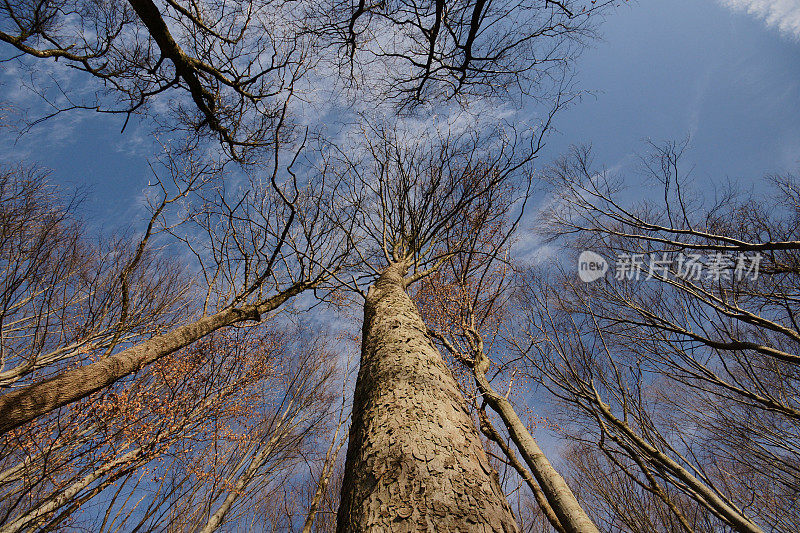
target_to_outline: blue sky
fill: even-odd
[[[692,137],[691,151],[686,159],[694,166],[694,179],[699,182],[740,179],[750,183],[766,173],[784,173],[800,168],[800,1],[765,2],[760,0],[651,0],[627,3],[610,15],[600,29],[603,38],[582,56],[578,65],[580,87],[595,92],[556,119],[559,133],[551,137],[541,161],[546,162],[573,144],[592,143],[597,161],[609,167],[627,167],[643,149],[645,139],[662,140]],[[7,132],[0,134],[0,148],[6,161],[30,160],[54,170],[54,180],[70,185],[85,184],[91,189],[86,213],[98,223],[124,223],[127,217],[135,218],[135,208],[149,177],[145,161],[153,149],[153,139],[144,128],[130,127],[121,135],[122,119],[82,112],[47,121],[16,142]],[[6,64],[0,88],[15,105],[23,107],[35,101],[20,86],[15,70]]]
[[[681,139],[691,134],[691,152],[688,157],[695,166],[695,180],[744,179],[749,181],[766,173],[797,170],[800,156],[800,33],[781,31],[753,13],[737,11],[711,0],[651,0],[632,3],[617,10],[601,28],[603,39],[584,55],[579,64],[580,86],[596,92],[596,98],[589,97],[559,118],[557,126],[562,132],[551,140],[547,155],[557,154],[573,143],[592,143],[598,160],[610,167],[627,164],[634,152],[644,150],[643,140]],[[800,2],[792,1],[795,17],[800,11]]]

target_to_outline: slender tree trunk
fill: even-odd
[[[762,529],[729,500],[712,487],[707,486],[702,480],[696,477],[679,463],[653,445],[632,429],[628,423],[614,416],[610,406],[602,400],[597,390],[593,388],[594,400],[595,404],[606,420],[615,426],[637,447],[647,456],[650,462],[663,468],[668,471],[686,487],[694,493],[697,500],[728,523],[736,531],[742,533],[764,533]]]
[[[279,427],[278,433],[273,436],[262,450],[256,453],[252,458],[247,467],[238,478],[233,482],[229,491],[219,508],[210,516],[207,522],[199,533],[214,533],[222,524],[233,505],[239,497],[244,494],[248,486],[260,468],[269,460],[279,441],[285,435]]]
[[[213,315],[206,316],[161,335],[153,337],[139,344],[93,363],[69,370],[43,381],[0,396],[0,435],[58,408],[74,402],[108,386],[153,362],[193,343],[218,329],[245,321],[258,321],[262,315],[277,308],[285,302],[313,285],[309,282],[299,282],[258,304],[247,305],[240,308],[228,308]]]
[[[343,422],[340,420],[329,447],[326,453],[326,457],[323,466],[318,482],[318,486],[314,496],[310,504],[301,533],[312,533],[313,526],[315,521],[318,510],[330,482],[331,476],[337,461],[340,451],[344,444],[345,438],[339,438],[339,433]]]
[[[511,533],[518,530],[495,471],[490,467],[475,427],[453,377],[439,353],[426,335],[427,330],[415,306],[405,291],[405,264],[396,263],[389,266],[368,292],[365,305],[361,363],[353,403],[353,412],[337,528],[338,533],[386,531],[485,531]]]
[[[33,530],[44,521],[49,520],[52,514],[66,504],[72,498],[109,472],[120,466],[134,463],[142,458],[146,452],[143,448],[137,447],[124,455],[101,465],[92,472],[64,489],[49,501],[19,517],[9,524],[0,527],[0,533],[14,533]]]
[[[489,406],[501,417],[511,437],[540,486],[561,527],[568,533],[599,533],[599,530],[580,505],[567,483],[551,464],[525,425],[515,412],[511,403],[504,397],[495,392],[485,375],[489,362],[483,351],[482,341],[479,340],[479,348],[477,352],[480,358],[472,369],[478,388]]]
[[[512,466],[529,487],[534,496],[536,501],[545,517],[557,533],[567,533],[549,503],[546,496],[533,475],[518,459],[514,450],[510,448],[491,423],[490,419],[485,411],[482,408],[479,414],[480,422],[480,427],[485,436],[497,444]]]

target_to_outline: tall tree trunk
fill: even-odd
[[[427,329],[405,289],[405,264],[396,263],[389,266],[369,290],[365,304],[361,363],[353,403],[353,412],[337,528],[338,533],[385,531],[482,531],[516,533],[518,529],[499,483],[497,473],[490,467],[475,427],[452,375],[426,334]]]

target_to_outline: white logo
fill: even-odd
[[[578,277],[584,282],[592,282],[604,276],[608,269],[608,263],[603,257],[596,253],[591,251],[584,251],[579,255],[578,262]]]

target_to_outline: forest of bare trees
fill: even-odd
[[[34,103],[24,110],[0,100],[0,122],[18,138],[77,113],[155,138],[138,190],[141,217],[100,233],[85,219],[92,190],[66,186],[35,160],[4,161],[0,174],[0,531],[270,531],[717,532],[797,531],[800,527],[800,442],[797,373],[800,186],[792,176],[771,176],[766,197],[731,186],[712,199],[693,189],[684,175],[684,144],[651,144],[642,159],[643,179],[661,200],[631,201],[626,188],[636,178],[604,169],[586,148],[576,148],[549,165],[539,158],[563,111],[583,96],[575,81],[575,61],[619,5],[611,1],[487,0],[311,3],[268,0],[14,0],[0,5],[1,60],[21,73]],[[519,239],[532,229],[539,239],[558,249],[563,260],[530,264],[514,253]],[[577,280],[574,265],[584,249],[622,264],[591,284]],[[533,119],[511,112],[522,103],[537,110]],[[692,275],[714,266],[715,277]]]

